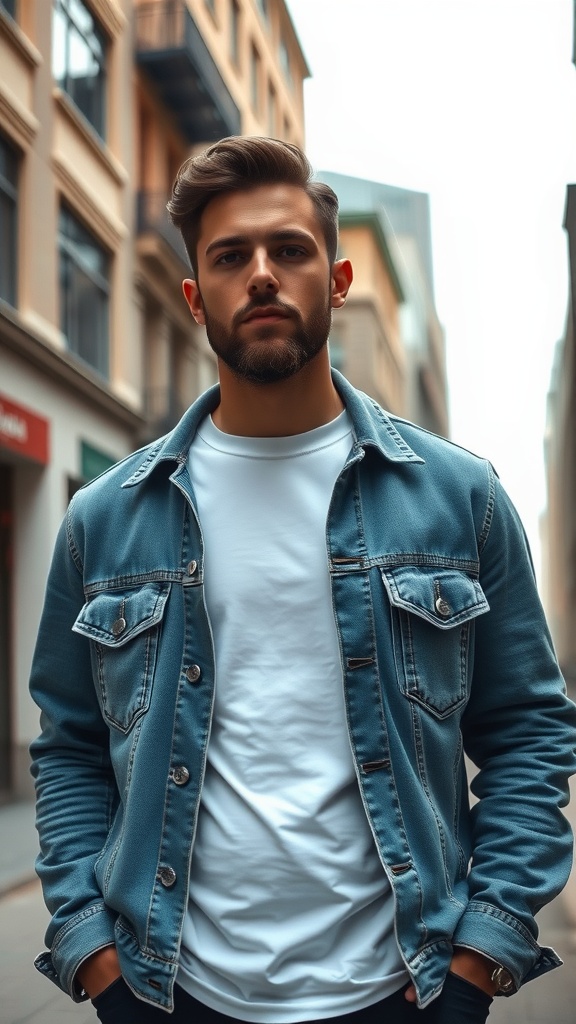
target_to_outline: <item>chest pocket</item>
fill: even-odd
[[[162,620],[171,583],[151,582],[133,589],[100,593],[91,598],[83,607],[73,627],[74,631],[90,639],[93,668],[103,715],[111,725],[123,732],[128,732],[137,718],[147,710],[150,700]]]
[[[467,699],[469,666],[472,646],[471,627],[473,618],[489,610],[489,605],[478,581],[462,571],[434,567],[402,566],[381,569],[383,582],[392,606],[392,618],[395,654],[399,685],[407,697],[425,707],[437,718],[446,718]]]

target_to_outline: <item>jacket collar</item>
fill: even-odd
[[[357,451],[368,446],[373,447],[387,460],[396,463],[400,462],[423,463],[424,459],[415,453],[401,435],[392,421],[374,400],[356,389],[337,371],[333,369],[332,375],[335,386],[343,400],[352,421],[356,440],[354,446]],[[123,487],[133,486],[141,482],[162,462],[171,461],[181,464],[185,462],[194,436],[202,420],[218,406],[220,392],[219,385],[215,385],[199,397],[189,408],[174,429],[146,450],[146,458],[132,475],[124,482]]]

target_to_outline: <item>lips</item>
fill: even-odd
[[[267,307],[260,307],[252,311],[248,316],[244,318],[244,323],[272,319],[278,320],[287,318],[286,314],[278,307],[274,306]]]

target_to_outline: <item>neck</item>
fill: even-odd
[[[272,384],[258,385],[238,378],[220,361],[219,368],[221,397],[219,405],[213,413],[213,421],[220,430],[230,434],[253,437],[272,437],[289,436],[306,432],[333,420],[342,412],[344,405],[331,379],[328,351],[326,346],[315,358],[289,379]]]

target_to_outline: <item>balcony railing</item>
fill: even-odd
[[[136,12],[136,54],[138,62],[155,84],[163,102],[174,114],[186,139],[191,143],[214,141],[225,136],[240,134],[241,128],[240,113],[185,3],[181,0],[158,0],[138,5]]]

